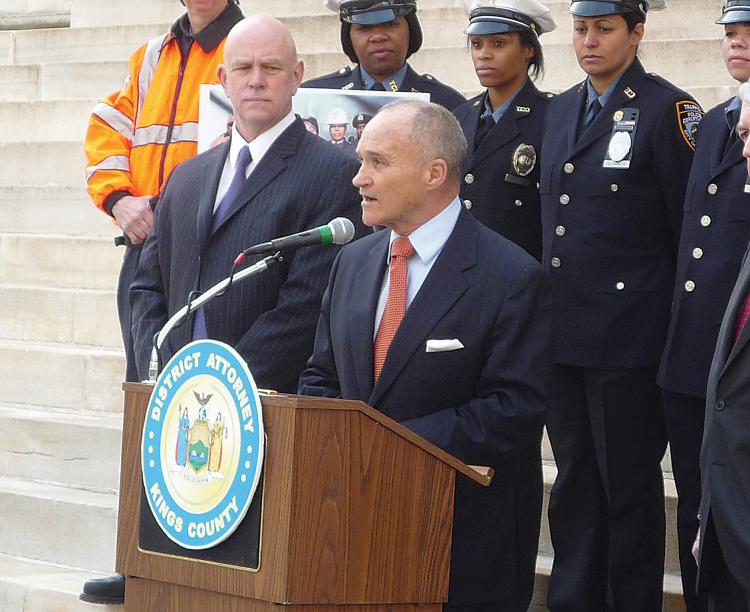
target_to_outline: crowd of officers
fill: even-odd
[[[688,611],[708,610],[706,600],[695,594],[696,564],[690,551],[697,532],[700,495],[699,461],[708,373],[721,320],[750,237],[750,196],[745,191],[747,170],[735,131],[740,109],[739,98],[731,98],[705,114],[691,95],[643,67],[637,56],[649,8],[648,0],[572,0],[573,49],[587,79],[558,95],[539,91],[533,81],[545,71],[541,36],[557,27],[547,7],[536,0],[466,1],[468,49],[483,93],[470,100],[429,74],[419,75],[406,61],[423,43],[416,0],[328,0],[327,5],[340,16],[342,49],[355,65],[307,81],[302,87],[426,93],[457,116],[470,146],[462,177],[461,201],[482,223],[529,251],[548,271],[554,365],[547,424],[558,472],[550,497],[549,520],[555,554],[548,599],[552,612],[661,611],[665,531],[663,478],[660,465],[668,440],[679,499],[677,525],[684,595]],[[88,187],[95,204],[115,219],[130,243],[121,274],[119,307],[131,379],[133,374],[127,294],[142,243],[152,223],[152,206],[171,169],[196,153],[199,83],[214,83],[226,33],[243,17],[235,1],[220,0],[218,14],[187,0],[188,15],[177,21],[170,32],[147,43],[130,58],[130,74],[122,90],[101,103],[94,112],[86,142]],[[725,25],[721,51],[730,75],[740,83],[750,78],[750,0],[730,0],[717,23]],[[161,94],[144,96],[156,86]]]

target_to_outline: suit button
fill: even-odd
[[[686,291],[688,292],[692,292],[694,291],[696,287],[695,282],[691,280],[687,280],[684,286]]]
[[[566,232],[566,228],[565,227],[560,225],[555,228],[555,234],[559,237],[560,237],[564,236]]]
[[[568,195],[566,194],[562,194],[559,199],[560,204],[565,205],[567,205],[569,203],[570,199]]]
[[[466,184],[472,184],[475,180],[475,178],[473,174],[469,173],[467,174],[466,174],[464,179]]]
[[[712,220],[710,216],[706,215],[705,215],[700,218],[700,223],[703,227],[707,227],[711,224]]]
[[[463,203],[466,209],[469,210],[471,209],[473,205],[471,201],[467,199],[463,201]]]
[[[614,183],[610,185],[610,188],[612,192],[617,192],[619,189],[619,185],[615,183]]]
[[[722,399],[720,398],[715,400],[715,406],[716,410],[721,411],[726,407],[726,402]]]
[[[616,288],[619,292],[620,291],[624,290],[625,286],[624,282],[621,281],[616,283]]]
[[[707,188],[707,192],[711,195],[715,195],[718,191],[718,186],[714,183],[710,183]]]
[[[703,250],[701,248],[697,247],[693,249],[692,255],[694,259],[698,259],[702,258],[703,254]]]
[[[517,199],[514,203],[516,207],[520,207],[523,206],[523,202],[521,200]]]
[[[573,173],[575,168],[573,164],[569,162],[564,164],[563,169],[566,174],[571,174]]]
[[[558,257],[554,257],[551,259],[551,263],[552,267],[557,268],[559,268],[561,265],[561,261]]]

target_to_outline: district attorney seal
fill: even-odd
[[[211,548],[229,537],[243,519],[252,500],[261,474],[264,452],[264,432],[258,391],[246,363],[234,349],[222,343],[210,340],[200,340],[186,345],[169,361],[158,378],[150,399],[144,426],[141,455],[144,487],[150,508],[158,525],[171,540],[183,548],[197,550]]]

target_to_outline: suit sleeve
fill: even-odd
[[[503,303],[499,306],[481,375],[476,387],[476,397],[467,403],[401,422],[406,427],[466,462],[490,462],[503,456],[517,452],[540,442],[547,404],[547,397],[551,363],[551,338],[548,326],[549,310],[544,295],[545,276],[541,268],[535,266],[520,274]]]
[[[341,391],[332,343],[331,330],[331,296],[334,290],[335,277],[340,258],[339,254],[334,261],[327,289],[324,294],[317,326],[313,351],[306,368],[302,373],[299,381],[298,394],[334,398],[341,398]]]
[[[165,227],[163,220],[169,213],[169,198],[166,191],[155,211],[154,225],[142,248],[135,276],[129,292],[129,298],[132,312],[131,325],[137,369],[139,380],[146,380],[154,336],[168,320],[168,308],[159,255],[159,229]]]
[[[291,393],[296,391],[299,377],[312,351],[315,329],[320,312],[321,300],[337,248],[312,247],[298,250],[292,257],[286,277],[279,291],[275,307],[265,312],[258,317],[236,345],[238,352],[245,358],[259,385],[271,387],[280,391]],[[316,212],[308,219],[309,226],[323,225],[334,217],[345,216],[354,222],[360,236],[363,232],[359,207],[360,199],[350,181],[356,172],[356,163],[352,161],[331,172],[330,189],[323,189],[312,207]]]

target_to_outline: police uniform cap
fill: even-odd
[[[556,24],[549,8],[537,0],[464,0],[464,10],[471,20],[464,33],[468,35],[483,35],[510,32],[531,31],[538,36],[556,29]]]
[[[338,107],[333,107],[329,112],[327,116],[326,122],[329,126],[332,125],[349,125],[348,117],[346,113],[342,108]]]
[[[367,114],[363,113],[359,113],[352,119],[352,124],[355,128],[360,125],[366,125],[374,116]]]
[[[649,10],[660,10],[666,8],[666,0],[573,0],[570,7],[569,11],[572,15],[582,17],[590,17],[606,15],[632,13],[640,13],[645,20],[646,15]]]
[[[729,0],[722,3],[722,17],[716,21],[717,24],[750,23],[750,0]]]
[[[341,39],[342,49],[352,62],[359,63],[351,41],[350,34],[352,24],[370,26],[392,22],[401,17],[405,17],[409,28],[409,44],[406,57],[409,57],[421,48],[423,37],[421,26],[416,16],[417,6],[416,0],[325,0],[326,7],[330,10],[339,14],[339,18],[341,22]]]

